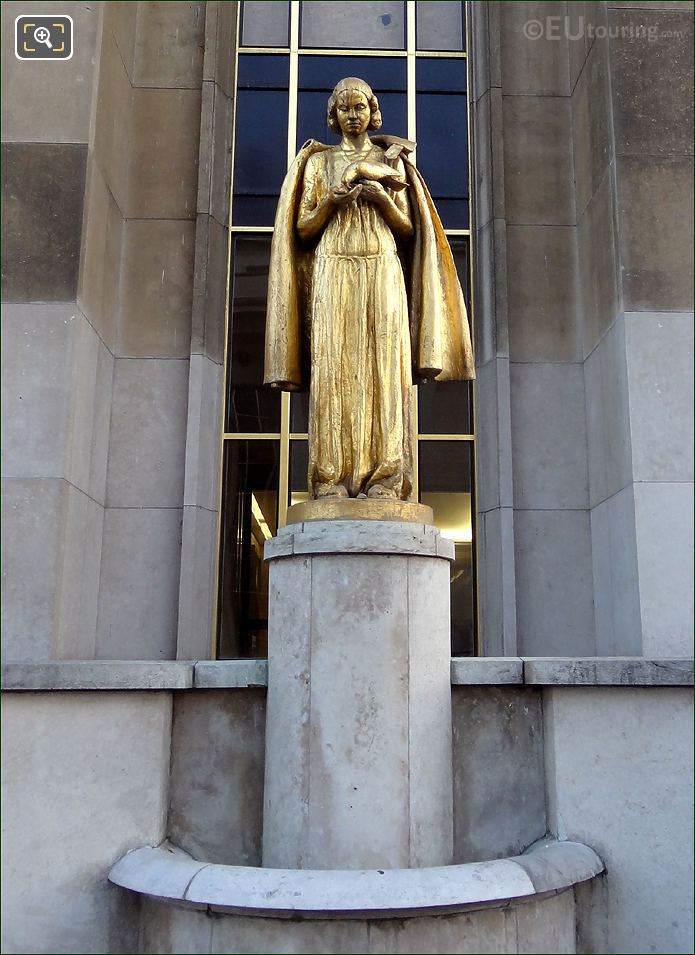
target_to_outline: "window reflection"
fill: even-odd
[[[416,4],[416,45],[418,50],[429,51],[460,51],[464,50],[463,3],[458,0],[419,0]]]
[[[270,247],[270,236],[259,237],[235,238],[233,245],[233,282],[231,291],[229,365],[225,431],[230,432],[252,432],[257,433],[280,432],[280,392],[263,387],[263,362],[265,335],[265,318]]]
[[[300,503],[309,499],[308,484],[308,444],[306,440],[292,440],[290,444],[290,457],[289,466],[290,470],[289,483],[289,505]]]
[[[368,4],[358,0],[302,0],[300,11],[300,46],[311,48],[342,49],[368,49],[405,50],[405,3],[391,0],[374,0]]]
[[[289,45],[289,3],[278,0],[244,0],[241,14],[242,18],[241,41],[243,46],[262,47],[285,47]]]
[[[221,545],[219,618],[219,656],[225,658],[266,656],[267,652],[267,630],[268,572],[263,557],[263,542],[277,532],[277,512],[279,477],[279,442],[270,440],[237,440],[226,442],[223,473],[223,515]]]

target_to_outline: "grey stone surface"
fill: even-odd
[[[535,685],[650,686],[691,686],[693,682],[693,659],[646,659],[635,657],[552,658],[528,658],[524,660],[524,683]]]
[[[516,610],[516,582],[514,548],[514,511],[510,506],[481,514],[479,529],[481,556],[479,571],[479,590],[481,605],[481,631],[484,653],[491,655],[515,655],[517,647]]]
[[[602,38],[593,44],[572,94],[572,131],[577,218],[578,222],[605,174],[613,155],[611,128],[611,108],[609,78],[608,45],[607,38]],[[587,3],[573,3],[575,7],[580,8],[578,15],[583,16],[587,25]]]
[[[519,362],[552,361],[562,362],[579,360],[580,344],[577,326],[578,286],[576,240],[576,229],[566,226],[511,226],[507,226],[507,281],[510,292],[508,307],[510,360]]]
[[[451,687],[450,582],[439,561],[416,559],[408,561],[407,573],[408,579],[407,603],[408,609],[408,730],[409,786],[408,805],[410,820],[409,851],[409,866],[423,867],[453,860],[452,746]],[[436,720],[429,714],[436,711]]]
[[[596,652],[604,655],[627,654],[639,655],[642,651],[642,636],[633,486],[629,485],[591,510],[591,524],[595,618],[596,630]]]
[[[230,915],[273,916],[285,922],[303,917],[308,920],[365,917],[381,920],[399,916],[409,920],[420,915],[475,910],[487,904],[499,906],[562,889],[592,878],[603,870],[603,863],[589,847],[575,843],[544,840],[522,856],[450,866],[381,870],[307,870],[211,864],[202,865],[168,843],[156,847],[146,846],[127,853],[110,870],[109,881],[144,895],[197,906],[207,906],[210,912]]]
[[[100,169],[107,187],[111,192],[120,214],[124,217],[126,213],[131,136],[130,129],[132,106],[132,88],[127,66],[128,54],[123,52],[123,47],[134,42],[136,9],[126,2],[110,5],[105,8],[103,36],[99,61],[99,72],[93,141],[93,159]]]
[[[110,889],[106,877],[112,863],[134,846],[159,843],[163,837],[166,809],[171,701],[169,693],[115,693],[5,694],[2,700],[3,758],[13,770],[3,773],[3,806],[12,822],[3,838],[3,894],[2,949],[8,952],[63,952],[136,951],[138,910],[128,895]]]
[[[172,952],[176,950],[182,954],[198,955],[211,952],[211,939],[214,920],[206,911],[187,908],[181,908],[154,900],[144,898],[141,902],[140,927],[140,948],[147,952]]]
[[[509,224],[556,225],[572,225],[575,221],[575,213],[570,100],[566,97],[506,96],[503,101],[505,197],[506,219]]]
[[[124,210],[128,218],[146,218],[179,219],[195,217],[201,95],[199,90],[179,89],[149,89],[137,88],[132,90],[132,108],[130,120],[129,168],[126,206]]]
[[[235,865],[260,865],[261,857],[265,722],[265,692],[259,688],[244,691],[214,690],[177,695],[174,702],[167,833],[170,840],[203,862]]]
[[[451,682],[453,686],[515,684],[521,684],[523,680],[523,668],[521,658],[513,657],[486,657],[473,658],[456,657],[451,660]]]
[[[263,834],[263,865],[301,866],[304,856],[301,848],[307,838],[307,827],[309,792],[309,763],[299,755],[308,752],[310,741],[311,692],[310,688],[311,600],[312,576],[310,558],[299,560],[286,560],[275,563],[269,579],[269,606],[268,610],[269,644],[268,678],[273,687],[267,698],[266,770],[264,793]],[[294,596],[292,603],[287,600],[287,593]]]
[[[510,917],[514,917],[516,932],[516,951],[525,955],[533,955],[541,951],[552,953],[576,953],[575,905],[573,893],[568,891],[547,899],[544,904],[527,904],[516,907]]]
[[[510,367],[507,359],[499,358],[477,369],[476,392],[477,423],[476,450],[478,483],[477,487],[476,504],[478,511],[486,511],[499,506],[507,507],[512,505],[513,497],[512,491],[513,483],[511,446]]]
[[[201,506],[215,512],[218,506],[219,480],[219,469],[211,466],[211,462],[218,460],[220,449],[220,409],[222,386],[222,369],[218,364],[203,356],[194,354],[190,358],[190,373],[188,391],[186,439],[184,505]]]
[[[87,152],[87,144],[2,143],[3,180],[2,185],[2,231],[5,238],[2,248],[2,301],[18,302],[41,301],[73,301],[76,295],[78,275]]]
[[[96,657],[100,659],[174,659],[176,655],[177,615],[181,546],[181,508],[107,508],[104,520],[104,539],[98,613]]]
[[[502,857],[521,852],[546,832],[545,801],[543,774],[543,734],[541,697],[539,692],[531,688],[458,686],[453,691],[454,756],[454,809],[455,861],[461,862]]]
[[[165,360],[119,359],[115,362],[106,495],[107,508],[180,508],[183,502],[189,363],[184,360]]]
[[[633,312],[625,315],[625,339],[630,407],[630,426],[634,480],[640,482],[693,482],[693,313],[667,313]]]
[[[566,4],[557,2],[541,2],[537,0],[528,0],[528,2],[501,5],[501,76],[504,93],[537,94],[569,96],[569,66],[568,43],[561,28],[562,18],[566,13]],[[539,21],[546,31],[547,17],[560,17],[555,23],[558,39],[549,39],[545,36],[530,40],[524,33],[524,25],[531,20]]]
[[[411,556],[412,529],[399,528],[404,554],[370,552],[298,554],[270,564],[269,675],[263,863],[269,867],[358,868],[367,865],[392,867],[451,860],[451,762],[447,742],[451,731],[448,611],[448,568],[444,560]],[[331,538],[353,541],[361,528],[336,521]]]
[[[76,301],[112,354],[115,349],[117,328],[121,246],[123,227],[123,220],[119,209],[93,154],[88,157],[80,268]]]
[[[559,363],[511,363],[510,368],[514,507],[529,509],[575,509],[588,507],[588,478],[586,456],[586,429],[584,405],[584,376],[581,364]]]
[[[2,610],[3,658],[10,663],[52,658],[55,652],[56,596],[59,585],[61,562],[62,516],[67,489],[66,482],[56,479],[32,479],[2,478],[2,566]]]
[[[603,688],[555,687],[544,694],[545,741],[550,760],[547,764],[550,828],[553,833],[591,845],[604,861],[607,872],[607,945],[598,951],[661,951],[688,952],[692,945],[692,767],[693,741],[692,693],[689,689]],[[658,872],[658,892],[654,874]]]
[[[227,229],[210,215],[200,213],[196,221],[196,244],[191,325],[191,355],[202,354],[219,364],[223,361],[224,341],[224,329],[226,317],[226,294],[227,260],[229,238]]]
[[[588,355],[614,320],[619,309],[617,240],[614,220],[616,216],[612,170],[607,168],[601,183],[592,197],[579,223],[578,232],[579,271],[582,307],[582,326],[583,355]]]
[[[476,214],[476,228],[480,229],[492,220],[493,214],[493,173],[491,99],[490,90],[485,90],[478,100],[471,103],[471,122],[476,134],[473,146],[474,152],[477,195]]]
[[[146,2],[141,4],[138,15],[133,74],[133,85],[147,87],[200,88],[202,76],[205,24],[205,4],[201,2],[169,3]]]
[[[415,556],[444,556],[437,553],[438,530],[435,526],[401,522],[361,520],[337,521],[312,521],[297,526],[293,534],[289,532],[280,538],[271,538],[265,545],[265,558],[270,561],[276,556],[287,556],[290,537],[292,538],[292,554],[409,554]],[[443,559],[453,559],[449,554]]]
[[[195,666],[194,683],[195,688],[227,688],[231,689],[253,687],[267,687],[268,673],[268,662],[264,660],[248,659],[239,660],[221,660],[197,662]]]
[[[209,659],[214,653],[213,621],[215,600],[216,564],[218,555],[217,540],[217,514],[202,507],[185,506],[183,510],[181,554],[181,566],[183,570],[180,576],[178,610],[176,656],[180,659]]]
[[[517,603],[517,653],[522,656],[564,652],[575,655],[593,653],[595,648],[590,527],[589,512],[581,510],[526,510],[514,512],[514,541]]]
[[[613,94],[616,149],[618,155],[651,156],[693,155],[693,116],[689,98],[693,83],[693,63],[692,58],[693,24],[692,11],[683,8],[666,12],[643,9],[638,14],[628,9],[609,9],[608,22],[611,29],[611,82]]]
[[[620,316],[608,331],[584,363],[590,504],[594,507],[625,487],[632,479],[632,452],[630,422],[630,399],[628,383],[624,317]]]
[[[692,654],[693,589],[693,502],[692,485],[687,483],[636,483],[634,487],[637,554],[640,585],[640,604],[642,619],[642,651],[645,656],[683,656]]]
[[[125,222],[123,229],[118,331],[115,354],[119,357],[136,358],[186,358],[190,355],[191,335],[191,315],[195,238],[195,222],[187,220],[155,219],[132,219]]]
[[[691,240],[693,231],[692,180],[692,158],[659,158],[640,156],[619,157],[617,172],[623,276],[624,311],[688,310],[693,308],[693,273],[691,265]]]
[[[312,560],[312,589],[310,663],[310,735],[308,752],[297,755],[309,763],[308,831],[303,865],[308,868],[398,868],[410,865],[410,833],[413,825],[427,820],[421,812],[416,816],[410,805],[414,756],[409,747],[409,631],[408,602],[410,578],[406,556],[385,557],[369,554],[352,560],[348,566],[343,555],[322,555]],[[428,778],[424,784],[439,789],[439,780]],[[269,694],[273,688],[273,667],[269,672]],[[438,724],[436,709],[429,712]]]
[[[18,60],[10,48],[14,41],[14,21],[17,16],[33,14],[46,15],[45,2],[7,2],[2,5],[2,28],[8,42],[2,61],[2,81],[3,91],[2,112],[3,142],[88,143],[92,96],[94,89],[94,66],[98,28],[99,10],[94,4],[68,1],[60,4],[61,13],[72,16],[77,40],[71,59],[58,64],[42,61],[28,63]]]
[[[157,690],[188,689],[193,686],[194,662],[170,661],[162,663],[146,661],[114,661],[64,660],[38,663],[5,663],[2,667],[2,687],[4,691],[97,690]]]

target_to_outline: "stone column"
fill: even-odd
[[[320,520],[287,526],[266,545],[266,559],[270,561],[269,654],[263,854],[263,866],[282,868],[394,868],[451,864],[453,851],[449,591],[449,565],[455,548],[435,527],[421,523],[365,520]]]

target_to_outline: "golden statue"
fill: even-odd
[[[270,262],[265,359],[265,383],[286,390],[298,390],[310,383],[308,484],[312,498],[345,497],[408,499],[412,486],[410,405],[413,382],[474,378],[474,369],[466,309],[449,244],[424,181],[408,157],[416,144],[394,136],[368,137],[368,130],[379,130],[382,120],[377,99],[366,81],[351,77],[339,81],[328,102],[328,128],[343,135],[339,144],[331,147],[312,140],[303,146],[285,177],[277,210]]]

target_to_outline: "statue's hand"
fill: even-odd
[[[373,202],[378,205],[384,203],[389,199],[388,194],[382,185],[375,181],[367,181],[362,184],[362,196],[368,200]]]
[[[337,205],[343,205],[355,201],[362,191],[364,187],[359,184],[349,189],[341,188],[331,190],[330,198],[333,203]]]

